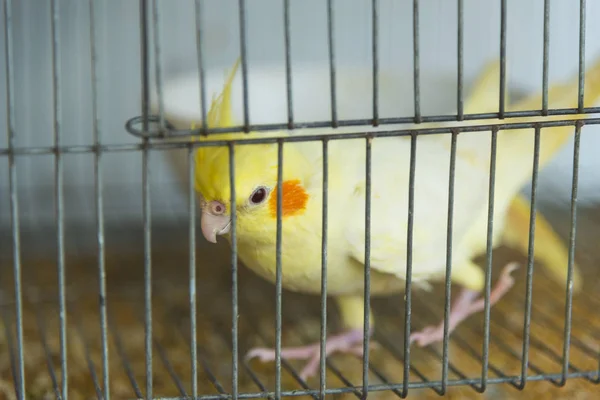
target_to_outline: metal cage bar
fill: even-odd
[[[61,396],[64,400],[68,399],[68,370],[67,347],[67,331],[66,286],[65,277],[66,273],[65,260],[64,203],[64,175],[63,160],[61,152],[55,152],[55,204],[57,239],[57,253],[59,318],[60,322],[59,330],[61,377]],[[52,63],[53,121],[54,146],[58,148],[62,143],[62,114],[61,73],[61,62],[60,57],[61,53],[60,24],[60,8],[57,0],[51,0],[51,25]]]
[[[197,314],[196,273],[196,197],[194,189],[195,173],[194,151],[191,146],[188,151],[188,174],[189,230],[189,295],[190,317],[190,351],[191,385],[192,395],[194,398],[198,396],[198,373],[197,369],[198,359],[197,328]]]
[[[562,386],[566,383],[569,366],[569,361],[571,338],[573,295],[573,274],[576,236],[577,222],[577,206],[578,194],[580,145],[582,124],[579,120],[576,125],[574,142],[573,165],[571,196],[571,208],[570,212],[571,226],[569,236],[568,264],[567,281],[565,297],[565,320],[563,341],[564,341],[562,357],[562,375],[558,384]]]
[[[102,395],[104,399],[110,400],[109,358],[107,316],[107,298],[105,252],[104,207],[103,174],[102,156],[101,152],[97,151],[94,154],[94,167],[95,185],[94,190],[96,202],[96,236],[97,246],[99,290],[99,306],[100,328],[102,360]],[[89,0],[90,37],[92,91],[93,136],[94,146],[100,146],[102,142],[102,134],[100,117],[98,111],[98,89],[100,82],[97,71],[98,59],[96,24],[96,0]]]
[[[406,269],[405,298],[405,304],[404,311],[405,315],[404,324],[403,367],[403,383],[401,397],[404,398],[408,395],[408,387],[410,375],[410,344],[412,305],[412,259],[414,224],[414,205],[415,179],[416,166],[417,144],[417,133],[411,135],[411,144],[409,174],[408,199],[407,232],[407,246]]]
[[[318,396],[320,390],[316,389],[306,389],[302,390],[286,390],[281,393],[282,397],[313,396]],[[393,384],[377,384],[369,385],[368,389],[369,393],[395,390],[399,390],[403,387],[401,383]],[[460,379],[449,379],[447,383],[449,387],[453,387],[477,384],[480,382],[480,378],[464,378]],[[554,373],[550,374],[544,374],[530,375],[526,378],[528,382],[548,381],[552,379],[557,379],[561,377],[561,373]],[[334,388],[327,389],[326,395],[335,395],[351,393],[361,389],[361,386],[350,386],[346,387]],[[274,397],[274,392],[270,391],[265,392],[247,393],[240,393],[239,399],[250,399],[270,397]],[[440,385],[442,381],[429,381],[425,382],[411,382],[408,389],[424,389]],[[488,379],[490,384],[512,383],[519,382],[521,376],[504,376],[506,377],[492,378]],[[596,375],[596,371],[587,371],[585,372],[575,372],[567,374],[569,379],[591,377]],[[224,400],[232,398],[226,394],[202,396],[202,400]],[[182,398],[174,397],[164,397],[160,400],[179,400]]]
[[[145,306],[144,315],[144,323],[145,327],[144,334],[145,369],[146,377],[146,398],[151,399],[153,396],[153,370],[152,359],[153,355],[152,340],[153,335],[152,324],[152,269],[151,246],[151,209],[150,190],[149,141],[146,137],[142,143],[142,187],[144,254],[144,302]],[[147,20],[148,16],[148,6],[146,0],[140,0],[140,28],[141,30],[140,39],[141,75],[142,83],[142,114],[147,116],[149,113],[149,85],[150,81],[149,76],[149,46],[148,44],[149,32]],[[147,120],[143,123],[148,124]]]
[[[230,193],[231,243],[231,258],[232,290],[232,359],[232,397],[234,400],[239,397],[239,390],[238,341],[238,318],[239,312],[238,289],[238,259],[237,236],[237,211],[235,206],[236,202],[235,169],[235,142],[229,142],[229,177]]]
[[[18,180],[15,155],[11,153],[8,158],[9,170],[10,209],[11,219],[12,249],[15,296],[16,331],[17,351],[17,368],[13,370],[13,378],[15,382],[16,395],[20,400],[25,399],[25,372],[23,328],[22,284],[21,261],[20,227],[19,214]],[[6,88],[7,118],[6,122],[7,134],[7,144],[9,151],[15,148],[16,135],[15,118],[15,90],[14,86],[13,49],[12,0],[5,0],[3,9],[4,17],[4,57],[6,73]],[[5,323],[7,330],[9,325]]]
[[[549,69],[549,45],[550,39],[549,35],[550,17],[550,0],[544,0],[544,16],[543,39],[543,67],[542,90],[542,115],[546,116],[548,113],[548,91]]]
[[[464,97],[463,88],[464,84],[463,80],[464,76],[464,8],[463,0],[457,0],[457,120],[461,122],[464,118]]]
[[[379,62],[378,45],[379,23],[379,9],[378,11],[379,4],[378,0],[372,0],[372,71],[373,93],[372,108],[373,106],[373,126],[379,126]]]
[[[420,68],[419,23],[419,0],[413,0],[413,69],[414,111],[414,122],[419,123],[424,122],[421,114],[420,97]]]
[[[204,57],[203,52],[203,45],[202,41],[203,37],[202,12],[202,4],[201,0],[195,0],[194,8],[196,36],[196,46],[199,80],[200,110],[201,114],[202,133],[206,132],[207,128],[206,92],[205,79]]]
[[[326,139],[322,141],[322,153],[323,165],[322,180],[323,184],[322,189],[322,225],[321,262],[322,266],[321,281],[321,320],[320,343],[320,370],[319,375],[320,383],[319,390],[320,388],[319,396],[323,398],[327,389],[326,382],[326,348],[327,326],[327,268],[328,254],[327,250],[328,238],[328,199],[329,177],[329,161],[328,142]]]
[[[451,146],[448,189],[448,208],[446,256],[445,289],[445,294],[443,332],[442,370],[442,376],[440,388],[440,394],[444,395],[447,389],[448,379],[449,351],[449,335],[450,331],[449,322],[451,306],[451,285],[452,263],[453,224],[454,210],[454,195],[455,177],[456,153],[458,134],[457,130],[451,130]]]
[[[504,119],[506,115],[505,109],[506,81],[506,60],[507,14],[507,0],[501,0],[500,41],[500,67],[499,108],[498,115],[500,119]]]
[[[584,109],[584,98],[585,76],[585,41],[586,37],[585,33],[586,25],[586,0],[580,0],[579,32],[579,72],[578,79],[579,77],[578,86],[578,112],[581,113]]]
[[[154,52],[155,74],[156,86],[158,101],[159,128],[162,133],[166,126],[164,114],[163,78],[162,77],[161,51],[160,28],[160,14],[158,6],[158,0],[152,0],[152,11]]]
[[[537,208],[537,191],[539,168],[539,159],[541,135],[541,127],[536,124],[534,134],[534,145],[532,175],[531,186],[531,198],[530,202],[531,206],[529,223],[528,242],[529,242],[527,258],[526,292],[525,309],[523,328],[523,341],[521,371],[521,379],[518,385],[518,389],[523,389],[527,381],[526,379],[529,366],[529,357],[531,325],[532,298],[534,263],[535,227]]]
[[[337,101],[336,80],[335,57],[334,11],[333,0],[327,0],[327,22],[328,44],[330,86],[331,118],[330,125],[336,128],[339,124],[337,113]]]
[[[370,319],[370,302],[371,252],[371,215],[372,193],[372,138],[367,136],[366,140],[365,171],[365,244],[364,267],[364,311],[363,346],[363,361],[362,366],[363,370],[362,374],[363,386],[362,395],[366,397],[368,394],[368,386],[369,342],[371,334]]]
[[[491,290],[492,254],[493,246],[493,242],[492,238],[493,232],[495,197],[496,163],[497,155],[497,141],[498,131],[495,127],[491,132],[490,161],[490,173],[488,191],[488,206],[487,229],[486,256],[485,282],[484,293],[484,337],[482,353],[482,369],[481,382],[478,390],[483,393],[487,388],[489,364],[490,330],[490,314],[491,306],[490,302]]]
[[[103,145],[98,147],[86,145],[69,145],[61,146],[57,149],[53,146],[49,146],[6,148],[0,148],[0,156],[7,156],[44,155],[53,154],[57,151],[63,153],[74,154],[98,151],[109,153],[120,152],[136,152],[141,150],[145,147],[151,150],[161,151],[189,147],[204,147],[227,146],[229,142],[225,140],[208,140],[200,142],[193,140],[174,142],[150,142],[146,144],[119,144]],[[409,136],[414,133],[421,135],[447,133],[449,128],[417,128],[397,129],[368,132],[361,130],[354,132],[333,134],[325,133],[288,137],[283,140],[286,142],[299,142],[320,141],[327,137],[328,141],[367,138]],[[564,126],[576,126],[576,120],[571,119],[563,120],[546,120],[531,122],[511,122],[499,124],[490,124],[474,125],[451,128],[461,132],[478,132],[489,131],[495,127],[499,130],[530,129],[538,125],[542,128]],[[250,145],[276,143],[279,138],[265,137],[258,136],[236,143],[236,145]],[[585,118],[585,125],[600,125],[600,117]]]
[[[143,187],[142,191],[143,203],[144,257],[144,283],[145,291],[144,295],[145,305],[145,354],[146,360],[145,364],[146,370],[146,398],[152,398],[153,376],[153,370],[152,361],[153,357],[152,350],[152,338],[153,334],[152,319],[152,283],[151,230],[151,211],[150,188],[150,167],[149,160],[151,156],[148,148],[143,149],[142,168],[142,175]]]
[[[40,308],[37,308],[35,315],[36,323],[39,333],[41,343],[44,350],[45,360],[48,371],[52,384],[53,391],[56,397],[60,399],[61,397],[61,390],[54,366],[54,362],[52,358],[52,353],[48,341],[48,333],[44,316]],[[37,303],[37,298],[32,299],[32,294],[28,292],[28,303]]]
[[[276,292],[276,302],[275,349],[276,385],[275,394],[276,398],[281,398],[281,353],[282,319],[282,229],[282,218],[283,214],[282,207],[283,196],[282,191],[284,153],[283,146],[283,142],[279,141],[277,145],[277,207],[276,235],[276,278],[275,282]]]
[[[243,101],[244,129],[245,133],[250,131],[249,112],[248,87],[248,75],[247,52],[246,25],[245,4],[245,0],[239,0],[238,4],[239,14],[240,45],[240,49],[242,69],[242,79]]]
[[[86,336],[81,322],[81,318],[74,318],[76,322],[74,327],[80,342],[84,350],[85,358],[86,362],[93,384],[95,393],[98,398],[104,399],[105,397],[102,392],[102,391],[98,377],[96,373],[96,368],[91,356],[91,352],[88,338]],[[75,310],[77,315],[78,307],[71,304],[70,308]],[[70,314],[73,314],[72,310]]]
[[[109,315],[108,320],[108,326],[114,341],[117,353],[121,361],[124,370],[127,376],[132,389],[137,397],[138,398],[143,398],[144,396],[141,389],[136,380],[131,363],[126,353],[121,339],[121,335],[115,326],[115,323]]]
[[[294,125],[293,100],[292,91],[292,82],[291,59],[291,34],[290,29],[291,25],[290,20],[290,0],[284,0],[284,35],[285,57],[286,79],[286,98],[287,102],[288,124],[288,129],[293,129]]]
[[[372,124],[372,119],[356,119],[338,120],[334,126],[331,121],[295,122],[294,128],[299,129],[322,128],[349,127],[361,128]],[[245,126],[236,125],[231,127],[223,128],[218,127],[208,128],[204,131],[197,129],[177,129],[167,128],[170,137],[186,137],[191,135],[210,134],[218,138],[219,134],[245,131]],[[548,110],[547,116],[564,116],[580,114],[595,114],[600,113],[600,107],[584,107],[581,112],[576,108],[557,108]],[[127,131],[135,136],[152,138],[158,136],[155,132],[141,129],[136,126],[142,122],[142,116],[136,116],[127,121],[125,125]],[[249,124],[250,131],[257,133],[268,131],[287,129],[288,123],[270,123],[266,124]],[[543,117],[542,110],[525,110],[521,111],[505,111],[504,119],[528,117]],[[420,123],[436,123],[457,121],[457,117],[453,115],[432,115],[430,116],[421,116]],[[379,118],[379,125],[411,124],[415,122],[415,116],[411,117],[401,117]],[[490,113],[474,113],[464,114],[463,121],[486,120],[500,118],[497,112]],[[155,121],[156,117],[152,116],[149,121]]]

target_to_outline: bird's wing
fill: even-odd
[[[407,261],[411,138],[387,138],[374,140],[372,146],[372,166],[370,230],[370,264],[372,268],[401,277],[405,277]],[[412,243],[412,263],[418,267],[412,273],[416,282],[444,272],[446,261],[447,233],[451,143],[450,135],[429,135],[416,138]],[[452,227],[452,240],[458,240],[465,234],[475,211],[485,206],[486,194],[484,189],[488,179],[487,170],[481,166],[487,165],[469,157],[471,147],[489,146],[489,138],[461,145],[461,140],[457,141],[457,156],[454,173],[455,181]],[[365,262],[365,205],[366,179],[364,170],[354,170],[354,176],[357,183],[350,199],[348,227],[346,233],[351,256],[360,262]],[[490,108],[497,107],[499,96],[499,61],[495,60],[485,65],[464,104],[464,113],[477,113],[490,112]],[[352,153],[350,159],[357,159],[359,165],[364,165],[364,144],[361,150],[347,150],[341,154]],[[461,254],[453,254],[453,259],[460,259]]]
[[[408,237],[409,191],[411,139],[395,138],[381,138],[372,141],[371,201],[370,224],[370,266],[374,269],[404,278],[406,273]],[[448,219],[449,201],[450,152],[448,143],[451,139],[447,134],[445,139],[422,136],[417,139],[417,156],[415,161],[412,260],[414,266],[413,278],[416,282],[443,273],[445,268],[447,237],[446,223]],[[464,160],[456,158],[455,174],[462,177],[468,185],[456,183],[454,193],[453,216],[453,241],[459,241],[467,230],[472,218],[472,211],[485,206],[485,191],[473,189],[485,185],[488,179],[487,171],[472,165]],[[365,263],[365,218],[367,183],[364,170],[351,172],[345,171],[348,180],[354,180],[346,186],[354,188],[349,196],[345,234],[350,256],[361,263]],[[353,146],[360,148],[350,158],[363,167],[365,159],[357,152],[365,152],[364,142]]]

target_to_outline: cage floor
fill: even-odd
[[[572,336],[570,351],[570,373],[588,376],[569,379],[563,388],[547,380],[528,382],[523,392],[516,388],[521,371],[526,268],[515,271],[518,284],[491,311],[491,340],[489,354],[489,379],[515,376],[513,383],[489,384],[484,396],[488,399],[529,398],[587,399],[597,398],[600,386],[593,383],[600,359],[600,285],[597,258],[577,255],[586,277],[584,290],[574,298]],[[184,224],[180,229],[153,228],[153,396],[171,397],[191,395],[190,336],[187,229]],[[106,252],[110,389],[113,399],[144,397],[145,388],[143,250],[141,231],[118,230],[107,234]],[[56,258],[50,251],[48,258],[32,257],[27,242],[55,244],[53,233],[23,233],[23,281],[25,361],[27,399],[55,398],[61,383]],[[67,240],[67,299],[68,379],[70,399],[94,399],[102,386],[97,260],[94,253],[84,249],[85,234],[78,233],[72,240]],[[231,393],[231,280],[227,246],[208,246],[200,238],[197,252],[198,394]],[[245,362],[241,356],[252,346],[274,345],[275,288],[241,266],[239,272],[239,393],[259,393],[274,390],[275,372],[273,363]],[[565,289],[548,278],[543,268],[535,267],[528,375],[561,374],[562,360]],[[370,352],[370,384],[401,383],[403,371],[403,329],[404,305],[401,294],[390,298],[373,300],[377,322],[375,341],[380,345]],[[481,398],[473,386],[478,386],[482,368],[483,316],[477,314],[463,323],[451,337],[449,353],[449,381],[471,379],[471,385],[449,386],[449,398]],[[15,348],[15,313],[11,259],[3,258],[1,273],[2,290],[0,324],[0,398],[14,399]],[[319,298],[283,291],[283,345],[303,344],[318,339],[320,328]],[[424,387],[441,378],[441,344],[424,348],[412,347],[409,398],[438,398],[436,390]],[[361,387],[362,383],[362,360],[353,356],[335,355],[328,359],[327,388]],[[437,284],[433,296],[414,291],[412,322],[414,329],[436,322],[443,316],[443,285]],[[304,383],[297,379],[300,363],[283,361],[282,390],[319,389],[318,377]],[[500,266],[513,259],[525,262],[524,258],[505,248],[494,253],[495,279]],[[373,398],[397,398],[400,391],[381,390],[369,394]],[[331,305],[329,331],[337,329],[336,309]],[[1,237],[3,255],[10,254],[10,235]],[[360,398],[358,390],[328,397],[337,398]]]

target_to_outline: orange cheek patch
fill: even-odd
[[[309,197],[299,180],[287,180],[282,182],[282,217],[297,215],[302,213],[305,209]],[[269,201],[269,205],[271,216],[276,219],[277,215],[277,185],[271,194]]]

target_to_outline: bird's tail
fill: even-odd
[[[538,211],[536,217],[534,257],[547,267],[552,276],[560,282],[565,282],[567,277],[568,252],[564,243],[558,236],[549,223]],[[529,201],[520,193],[513,198],[508,210],[506,223],[501,239],[501,243],[527,254],[529,245],[529,227],[530,211]],[[541,170],[565,144],[570,138],[574,130],[573,126],[543,128],[540,143],[539,167]],[[576,108],[578,101],[578,77],[574,77],[568,83],[554,85],[548,89],[548,108]],[[597,103],[600,97],[600,57],[585,71],[584,107],[590,107]],[[518,148],[518,141],[524,140],[528,143],[521,148],[530,148],[532,142],[531,129],[527,130],[509,130],[502,133],[504,144],[514,149]],[[542,101],[542,95],[536,95],[527,98],[510,107],[511,111],[539,109]],[[582,285],[581,275],[578,266],[573,265],[573,290],[578,291]],[[583,118],[582,113],[565,116],[551,116],[543,117],[544,120],[565,120]],[[509,120],[516,123],[519,118]]]
[[[541,262],[558,282],[565,282],[567,277],[568,250],[563,242],[543,215],[538,210],[536,217],[534,260]],[[517,193],[509,205],[503,231],[500,238],[501,243],[527,255],[529,248],[529,234],[530,204],[523,194]],[[466,114],[495,112],[498,108],[500,67],[498,59],[485,66],[466,101],[464,110]],[[575,77],[570,83],[551,86],[548,95],[550,108],[568,108],[577,106],[578,81]],[[540,169],[565,144],[573,131],[573,127],[560,127],[550,134],[543,137],[540,155]],[[585,77],[585,87],[584,106],[588,107],[596,102],[600,96],[600,58],[587,71]],[[529,97],[507,108],[512,111],[537,109],[542,105],[542,95]],[[578,264],[573,265],[573,290],[578,291],[583,284]],[[566,119],[563,115],[544,118],[547,119]],[[531,135],[518,135],[525,138],[531,143]],[[505,96],[506,104],[510,103],[509,95],[506,91]],[[571,115],[567,119],[575,119],[577,115]],[[509,136],[511,131],[505,131]],[[511,123],[517,119],[510,119]]]
[[[500,77],[500,64],[498,59],[487,63],[484,67],[478,78],[475,80],[474,85],[464,103],[464,114],[492,113],[498,110],[500,89],[499,81]],[[505,98],[506,104],[510,102],[508,90],[505,90]]]
[[[560,126],[558,127],[546,128],[542,129],[542,138],[540,144],[540,151],[539,164],[540,168],[547,164],[558,151],[566,144],[574,130],[573,126]],[[566,83],[553,85],[548,89],[548,107],[552,109],[573,108],[578,107],[578,75]],[[585,82],[584,91],[584,107],[590,107],[597,103],[600,98],[600,58],[599,56],[585,72],[584,77]],[[533,95],[506,108],[511,111],[535,110],[541,108],[542,94]],[[502,135],[508,146],[516,145],[516,143],[509,143],[514,139],[527,141],[527,144],[531,143],[531,129],[504,131]],[[586,114],[571,114],[540,117],[536,117],[535,121],[541,118],[545,121],[582,119]],[[508,122],[518,122],[531,121],[531,117],[526,118],[511,118]]]

